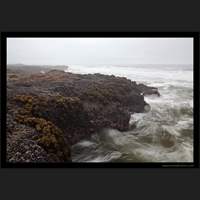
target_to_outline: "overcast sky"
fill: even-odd
[[[193,64],[193,38],[7,38],[7,64],[22,64],[51,65],[63,65],[78,64],[82,65],[93,64]]]

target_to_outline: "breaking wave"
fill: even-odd
[[[156,73],[149,73],[150,69],[148,66],[142,68],[134,69],[134,67],[127,68],[123,68],[123,72],[126,77],[148,85],[157,87],[162,97],[151,96],[145,97],[145,101],[150,104],[151,110],[147,113],[136,113],[131,116],[130,122],[130,131],[122,132],[112,129],[105,129],[94,135],[92,135],[90,139],[81,141],[72,147],[72,157],[74,162],[193,162],[193,88],[192,69],[183,68],[182,72],[180,66],[177,70],[176,66],[165,68],[161,66],[155,69],[151,67],[151,71]],[[115,76],[122,73],[122,67],[117,67],[111,66]],[[90,69],[84,68],[83,69],[83,73],[88,73],[92,71],[90,66]],[[107,74],[104,69],[99,68],[98,72]],[[79,74],[82,69],[82,68],[79,68]]]

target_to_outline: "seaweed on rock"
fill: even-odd
[[[118,77],[99,74],[92,74],[84,75],[68,73],[57,70],[50,71],[44,74],[38,73],[33,74],[20,72],[9,70],[8,75],[12,74],[8,82],[7,103],[8,116],[11,116],[14,123],[8,123],[7,125],[9,132],[9,146],[15,143],[15,137],[11,137],[13,133],[17,133],[17,137],[33,141],[47,153],[46,160],[63,162],[71,160],[70,146],[98,131],[104,128],[113,128],[122,131],[127,131],[129,128],[129,122],[131,113],[140,112],[144,112],[147,104],[144,100],[144,94],[159,94],[156,88],[149,87],[144,85],[138,85],[134,82],[125,78]],[[20,126],[21,134],[15,130]],[[33,134],[24,134],[29,131]]]
[[[24,124],[35,128],[37,132],[41,133],[33,138],[38,142],[38,144],[41,146],[49,153],[53,153],[62,161],[68,161],[71,159],[70,156],[70,147],[63,135],[63,133],[61,129],[60,129],[51,122],[43,118],[33,116],[33,105],[40,103],[38,102],[36,97],[34,97],[27,95],[16,95],[15,100],[25,104],[22,106],[22,110],[19,110],[19,114],[17,115],[16,116],[16,121],[22,124]]]

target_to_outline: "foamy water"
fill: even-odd
[[[70,66],[68,71],[75,73],[87,74],[90,73],[99,73],[126,77],[138,83],[143,83],[149,86],[157,87],[161,95],[160,97],[154,96],[149,96],[145,97],[145,101],[151,105],[151,110],[147,113],[138,113],[131,115],[130,124],[134,124],[135,128],[126,132],[121,132],[117,130],[109,129],[102,130],[101,132],[94,135],[88,140],[84,140],[73,146],[72,153],[73,161],[78,162],[193,162],[193,71],[192,66],[187,65],[143,65],[121,66],[77,66]]]

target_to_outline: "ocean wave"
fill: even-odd
[[[83,73],[90,72],[91,73],[95,72],[125,76],[139,83],[143,83],[153,87],[157,87],[161,95],[159,98],[153,95],[145,97],[145,101],[151,105],[151,110],[147,113],[136,113],[131,116],[130,123],[130,130],[125,132],[121,132],[117,130],[109,129],[105,129],[94,135],[89,140],[85,140],[73,146],[72,151],[73,160],[77,162],[193,162],[193,81],[192,70],[186,67],[182,71],[180,65],[177,69],[169,67],[165,69],[162,69],[157,66],[156,68],[149,68],[145,67],[134,70],[134,67],[126,67],[126,70],[121,66],[116,67],[116,66],[107,67],[103,66],[102,68],[94,67],[93,69],[85,68]]]

